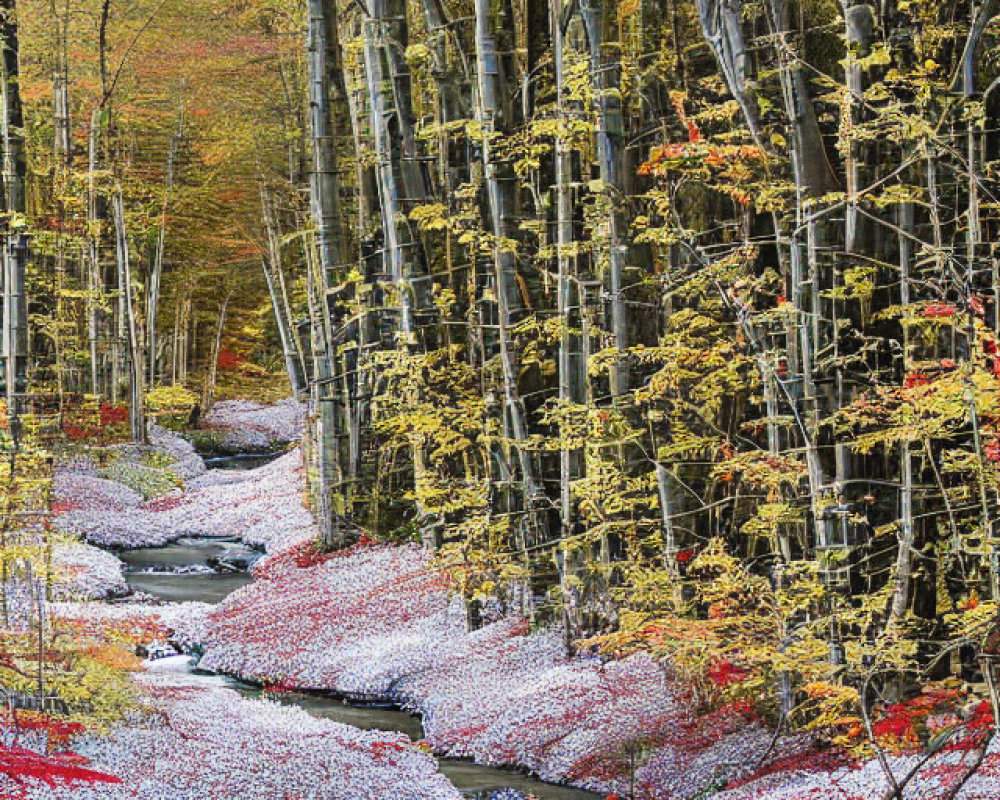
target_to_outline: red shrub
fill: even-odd
[[[217,363],[218,369],[233,369],[246,362],[246,358],[228,349],[224,348],[220,350]]]
[[[128,421],[128,408],[123,405],[111,405],[106,403],[102,403],[100,409],[100,421],[101,427],[106,427],[117,424],[122,424]]]
[[[735,665],[728,661],[717,661],[708,669],[708,676],[716,686],[723,688],[735,683],[739,683],[746,679],[748,675],[747,671]]]

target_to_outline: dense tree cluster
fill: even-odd
[[[845,740],[857,735],[873,699],[896,699],[934,679],[979,680],[993,656],[987,640],[996,612],[997,382],[996,135],[996,13],[994,3],[738,2],[373,3],[310,3],[308,24],[315,262],[310,271],[311,324],[291,373],[307,375],[315,412],[314,462],[320,510],[335,544],[343,517],[359,518],[384,535],[414,535],[435,548],[469,603],[471,625],[482,600],[494,597],[538,620],[561,619],[571,643],[585,636],[611,651],[650,649],[670,662],[710,702],[752,695],[774,718],[824,727]]]

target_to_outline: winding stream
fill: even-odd
[[[220,559],[232,563],[253,554],[238,541],[205,539],[183,539],[170,546],[129,551],[118,554],[125,563],[128,582],[134,589],[171,602],[196,601],[215,603],[253,579],[247,572],[217,571],[207,564]],[[577,789],[545,783],[514,771],[490,768],[464,761],[440,759],[439,769],[469,800],[518,800],[529,796],[541,800],[596,800],[600,795]],[[361,728],[400,732],[415,740],[423,739],[424,734],[420,718],[392,708],[351,705],[334,698],[301,694],[267,695],[270,699],[299,706],[312,715]],[[211,459],[206,462],[211,468],[248,469],[261,465],[262,459],[238,456],[231,459]],[[264,695],[261,689],[230,678],[211,676],[210,680],[223,682],[246,697],[255,698]]]

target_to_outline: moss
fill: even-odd
[[[151,451],[142,455],[142,465],[156,469],[167,469],[175,463],[176,459],[169,454],[157,451]]]
[[[164,495],[177,488],[182,487],[182,481],[170,470],[126,462],[118,461],[101,471],[101,477],[118,482],[141,494],[145,501]]]
[[[230,449],[225,445],[222,432],[214,430],[189,430],[184,433],[185,438],[189,440],[198,453],[204,456],[223,455],[230,455]]]

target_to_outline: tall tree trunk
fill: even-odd
[[[606,251],[611,307],[611,330],[618,358],[611,371],[611,392],[615,398],[622,396],[628,390],[628,319],[624,285],[625,249],[620,238],[626,227],[622,211],[624,188],[622,180],[622,147],[623,126],[619,84],[621,79],[620,62],[608,54],[610,47],[620,48],[620,43],[609,40],[617,4],[609,0],[582,0],[580,8],[586,28],[589,47],[591,83],[597,96],[597,120],[596,135],[600,177],[606,205],[601,223],[604,233],[602,244]]]
[[[87,310],[88,346],[90,358],[91,392],[95,395],[101,395],[101,386],[98,355],[99,322],[98,315],[100,297],[103,292],[100,258],[100,239],[98,231],[96,179],[100,110],[96,108],[91,113],[88,133],[87,244],[86,266],[88,279]]]
[[[745,121],[754,139],[760,142],[761,126],[756,99],[752,92],[748,63],[750,58],[743,31],[743,12],[744,0],[695,0],[704,37],[711,47],[724,79],[732,95],[739,105]]]
[[[157,337],[158,315],[161,282],[165,249],[168,211],[172,199],[175,177],[175,164],[184,127],[184,110],[182,106],[178,113],[178,123],[177,130],[171,138],[167,158],[167,170],[156,247],[150,271],[147,295],[147,341],[148,385],[154,387],[158,378]]]
[[[338,361],[334,352],[331,331],[333,325],[329,302],[330,288],[344,269],[347,260],[340,233],[342,222],[335,119],[331,109],[331,97],[335,92],[341,119],[347,107],[339,48],[337,10],[334,0],[309,0],[309,57],[310,115],[313,150],[313,169],[310,186],[312,212],[316,223],[319,270],[309,270],[308,278],[316,293],[310,295],[313,324],[313,352],[315,367],[312,398],[320,429],[318,444],[321,507],[319,517],[324,538],[334,546],[342,545],[339,526],[335,526],[333,491],[343,491],[343,481],[335,488],[330,476],[343,476],[340,439],[347,435],[350,397],[339,402],[339,384],[336,373]]]
[[[398,161],[398,169],[404,194],[401,205],[404,215],[415,204],[423,203],[429,195],[425,172],[418,157],[410,75],[405,53],[409,43],[407,12],[407,0],[370,0],[374,17],[380,25],[380,43],[392,86],[393,106],[395,113],[390,132],[393,155]],[[417,263],[419,242],[414,241],[415,251],[410,258]]]
[[[116,260],[119,295],[119,302],[124,310],[125,328],[127,343],[127,359],[129,387],[129,417],[131,438],[136,441],[145,441],[146,437],[142,364],[142,356],[139,343],[138,329],[132,295],[130,255],[126,225],[123,195],[119,187],[113,198],[113,217],[116,235]]]
[[[57,7],[57,0],[52,0],[52,6],[55,62],[53,70],[53,152],[57,163],[61,162],[66,167],[71,166],[73,157],[72,146],[71,113],[69,87],[69,51],[70,0],[64,0],[61,12]]]
[[[514,254],[504,239],[510,236],[514,215],[508,185],[503,185],[493,151],[493,138],[498,130],[502,78],[493,27],[489,0],[475,0],[475,25],[478,93],[477,116],[481,129],[481,155],[486,189],[490,228],[493,235],[492,253],[494,262],[501,368],[506,422],[505,426],[515,444],[527,503],[532,504],[541,494],[530,453],[520,444],[527,438],[528,430],[523,405],[517,389],[515,365],[510,336],[512,310],[520,305]]]
[[[557,200],[556,243],[558,268],[557,275],[557,309],[560,327],[558,363],[558,398],[564,410],[579,403],[579,358],[573,353],[575,338],[571,332],[573,324],[573,292],[570,251],[573,238],[572,199],[571,195],[572,167],[568,130],[570,117],[566,102],[562,0],[551,0],[550,13],[555,70],[557,129],[555,148],[555,181]],[[574,586],[581,560],[578,548],[569,544],[573,525],[572,482],[579,477],[580,451],[563,442],[560,449],[561,583],[567,651],[571,653],[581,627],[578,591]],[[562,426],[561,437],[570,436],[568,421]]]
[[[340,73],[336,3],[331,0],[309,0],[309,38],[308,53],[310,113],[310,125],[313,159],[310,188],[312,214],[317,230],[317,246],[325,280],[329,281],[335,270],[343,266],[345,262],[340,233],[341,227],[340,192],[336,132],[331,106],[331,96],[335,86],[343,86],[343,79]]]
[[[26,170],[26,158],[23,135],[24,124],[19,87],[19,47],[15,0],[1,0],[0,8],[3,17],[0,27],[0,43],[3,47],[0,108],[3,143],[3,210],[8,220],[3,235],[3,348],[5,392],[11,431],[16,446],[20,432],[20,416],[27,387],[28,362],[26,276],[28,253],[27,238],[17,230],[25,211],[24,185]]]
[[[207,414],[213,403],[217,380],[218,364],[228,309],[234,292],[231,288],[225,295],[218,313],[216,329],[212,344],[208,373],[205,380],[202,396],[201,409],[203,414]]]
[[[398,335],[403,345],[411,344],[415,337],[413,317],[413,293],[410,281],[414,243],[409,238],[407,228],[399,223],[402,212],[394,162],[394,155],[389,130],[394,114],[386,88],[386,81],[382,60],[384,30],[380,19],[375,16],[381,6],[381,0],[372,0],[373,18],[363,22],[364,55],[369,104],[369,122],[374,144],[377,167],[376,172],[384,239],[385,261],[397,295],[398,320],[397,325]]]
[[[262,267],[272,305],[273,314],[281,343],[283,356],[289,383],[293,393],[297,397],[301,397],[305,391],[304,381],[294,347],[291,340],[293,333],[290,329],[290,325],[285,316],[283,306],[276,287],[267,256],[262,256]]]
[[[273,200],[261,180],[259,187],[262,213],[267,241],[267,254],[264,258],[264,263],[267,270],[265,274],[269,282],[273,281],[274,296],[281,309],[281,316],[278,322],[285,327],[279,329],[283,338],[283,344],[288,346],[296,362],[297,381],[293,382],[293,390],[297,395],[305,393],[310,375],[302,342],[296,328],[283,268],[283,253],[281,234]]]
[[[797,183],[805,197],[812,198],[818,196],[835,185],[836,181],[828,161],[814,103],[811,97],[802,62],[792,43],[792,34],[789,18],[788,0],[767,0],[769,19],[775,40],[775,49],[779,66],[779,74],[786,114],[792,135],[791,145],[793,165]]]

